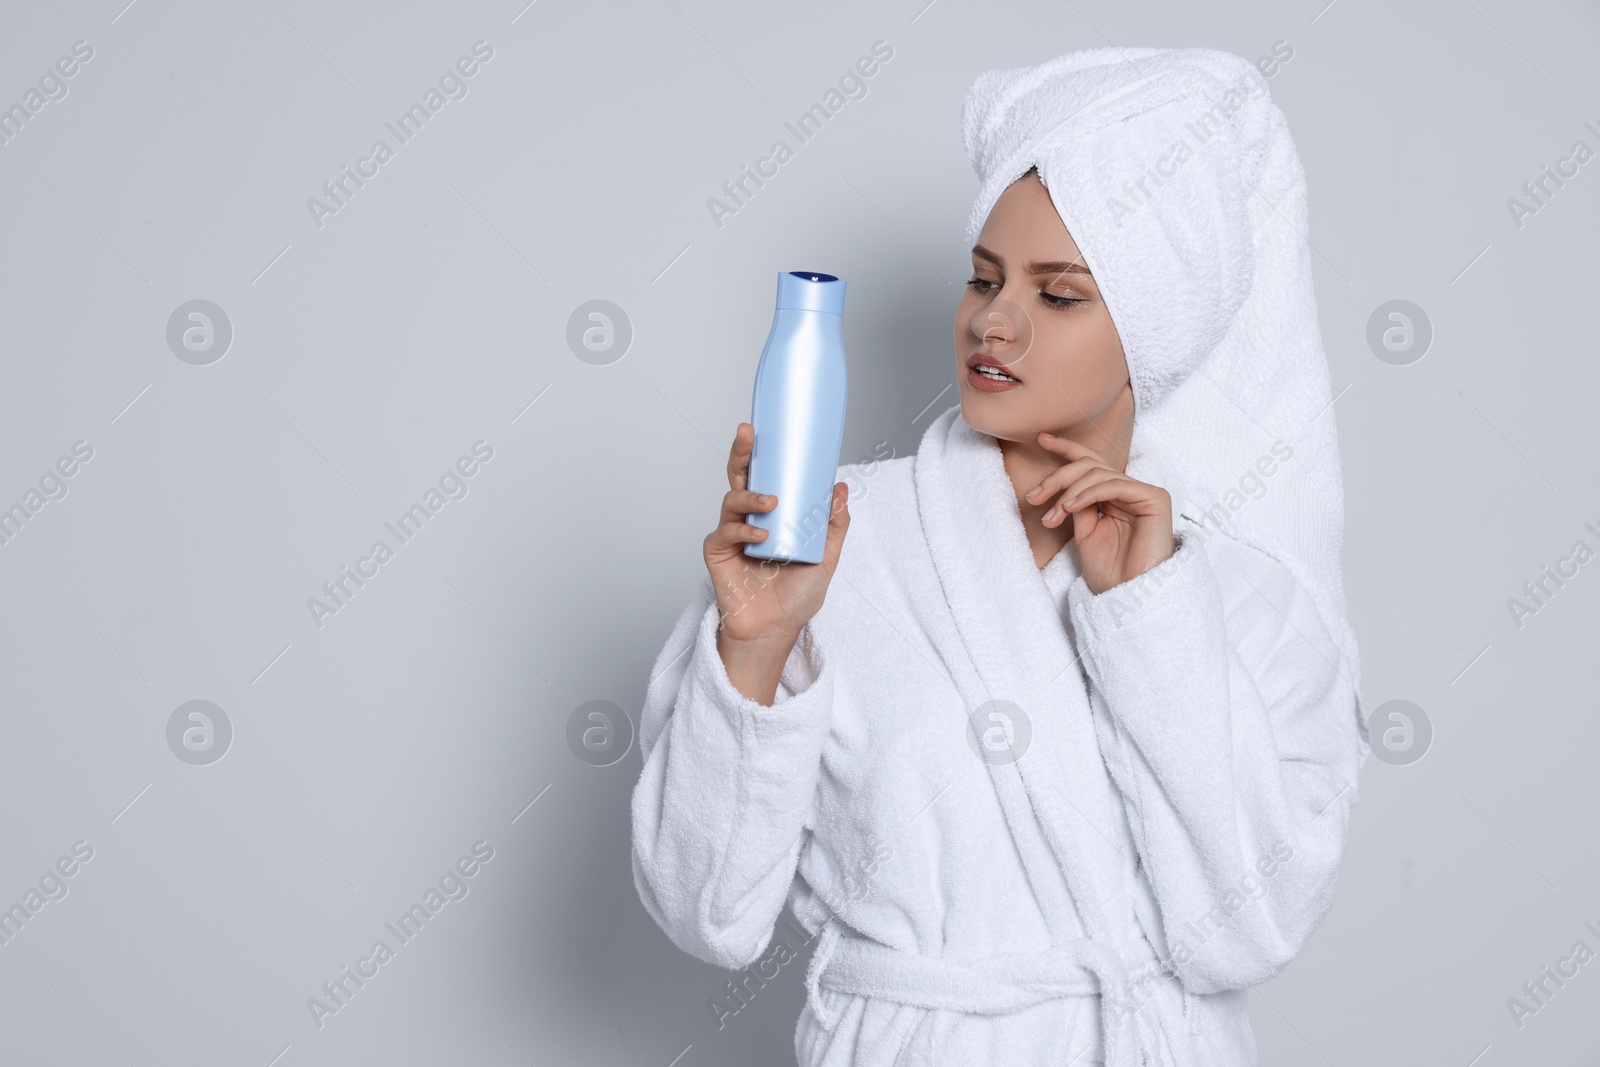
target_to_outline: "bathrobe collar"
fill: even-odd
[[[914,460],[914,486],[924,534],[955,628],[930,628],[969,718],[952,728],[969,730],[975,758],[984,758],[1052,942],[1099,975],[1108,1046],[1108,1064],[1136,1054],[1126,1042],[1162,1044],[1159,1028],[1143,1013],[1134,1013],[1137,1038],[1112,1022],[1125,1010],[1131,982],[1163,969],[1151,946],[1160,943],[1153,902],[1137,883],[1126,810],[1102,757],[1096,731],[1113,729],[1102,714],[1097,724],[1069,613],[1061,611],[1034,561],[997,440],[968,426],[956,405],[942,413],[927,429]],[[1172,477],[1158,450],[1141,447],[1130,455],[1127,473],[1142,480]],[[998,725],[1011,721],[1011,747],[999,743]],[[1068,543],[1067,563],[1080,574],[1075,545]]]
[[[1076,912],[1082,933],[1120,948],[1131,933],[1131,861],[1134,851],[1123,808],[1100,753],[1087,688],[1087,677],[1074,645],[1070,617],[1063,615],[1039,572],[1025,534],[1014,491],[996,439],[970,428],[954,405],[929,425],[915,458],[914,477],[918,509],[935,568],[959,638],[959,647],[940,648],[969,716],[980,712],[978,727],[992,741],[999,738],[987,713],[998,710],[1013,718],[1013,758],[1001,751],[986,760],[1052,933],[1059,939],[1075,935],[1065,918]],[[1079,570],[1075,545],[1064,548],[1073,571]],[[994,701],[1008,701],[1022,711],[1018,713]],[[1042,837],[1045,849],[1029,843]]]

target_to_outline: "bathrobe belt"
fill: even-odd
[[[1133,989],[1150,976],[1166,971],[1147,947],[1131,968],[1120,954],[1102,942],[1077,938],[1038,952],[999,955],[966,964],[891,948],[857,934],[832,918],[821,933],[806,980],[816,1015],[830,1030],[838,1018],[825,1016],[820,999],[815,996],[818,983],[840,992],[924,1008],[991,1015],[1012,1013],[1058,997],[1100,995],[1105,1067],[1140,1067],[1149,1051],[1132,999]]]

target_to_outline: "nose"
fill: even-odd
[[[1031,347],[1034,332],[1032,320],[1025,309],[1003,296],[997,296],[973,312],[969,326],[974,337],[978,339],[985,350],[997,355],[1003,350],[1008,363],[1020,362]]]
[[[1016,319],[1020,310],[1007,302],[997,300],[974,313],[971,326],[974,334],[986,345],[1004,345],[1014,340],[1019,334],[1019,325]]]

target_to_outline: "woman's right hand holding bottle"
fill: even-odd
[[[767,513],[777,506],[777,498],[748,490],[748,473],[754,442],[754,427],[749,423],[739,423],[727,465],[730,489],[723,499],[718,527],[704,539],[704,558],[713,583],[719,611],[718,650],[734,688],[763,706],[772,705],[783,668],[804,626],[822,606],[849,524],[848,489],[844,481],[834,484],[822,563],[814,564],[768,560],[744,555],[743,544],[765,540],[769,532],[744,521],[749,513]]]

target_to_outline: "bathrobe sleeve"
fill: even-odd
[[[632,796],[632,866],[636,888],[648,913],[678,947],[701,960],[732,970],[748,967],[765,952],[793,880],[802,843],[808,829],[831,714],[834,671],[808,622],[790,655],[772,706],[760,705],[734,688],[716,647],[719,613],[708,578],[679,620],[655,664],[641,716],[640,739],[643,767]]]
[[[1273,976],[1297,954],[1330,907],[1363,757],[1355,691],[1348,670],[1308,593],[1282,565],[1256,550],[1218,536],[1203,545],[1203,532],[1191,526],[1180,535],[1174,555],[1143,574],[1095,596],[1080,574],[1069,591],[1069,608],[1083,653],[1103,756],[1127,806],[1138,858],[1156,898],[1174,971],[1190,992],[1208,993],[1258,984]]]

